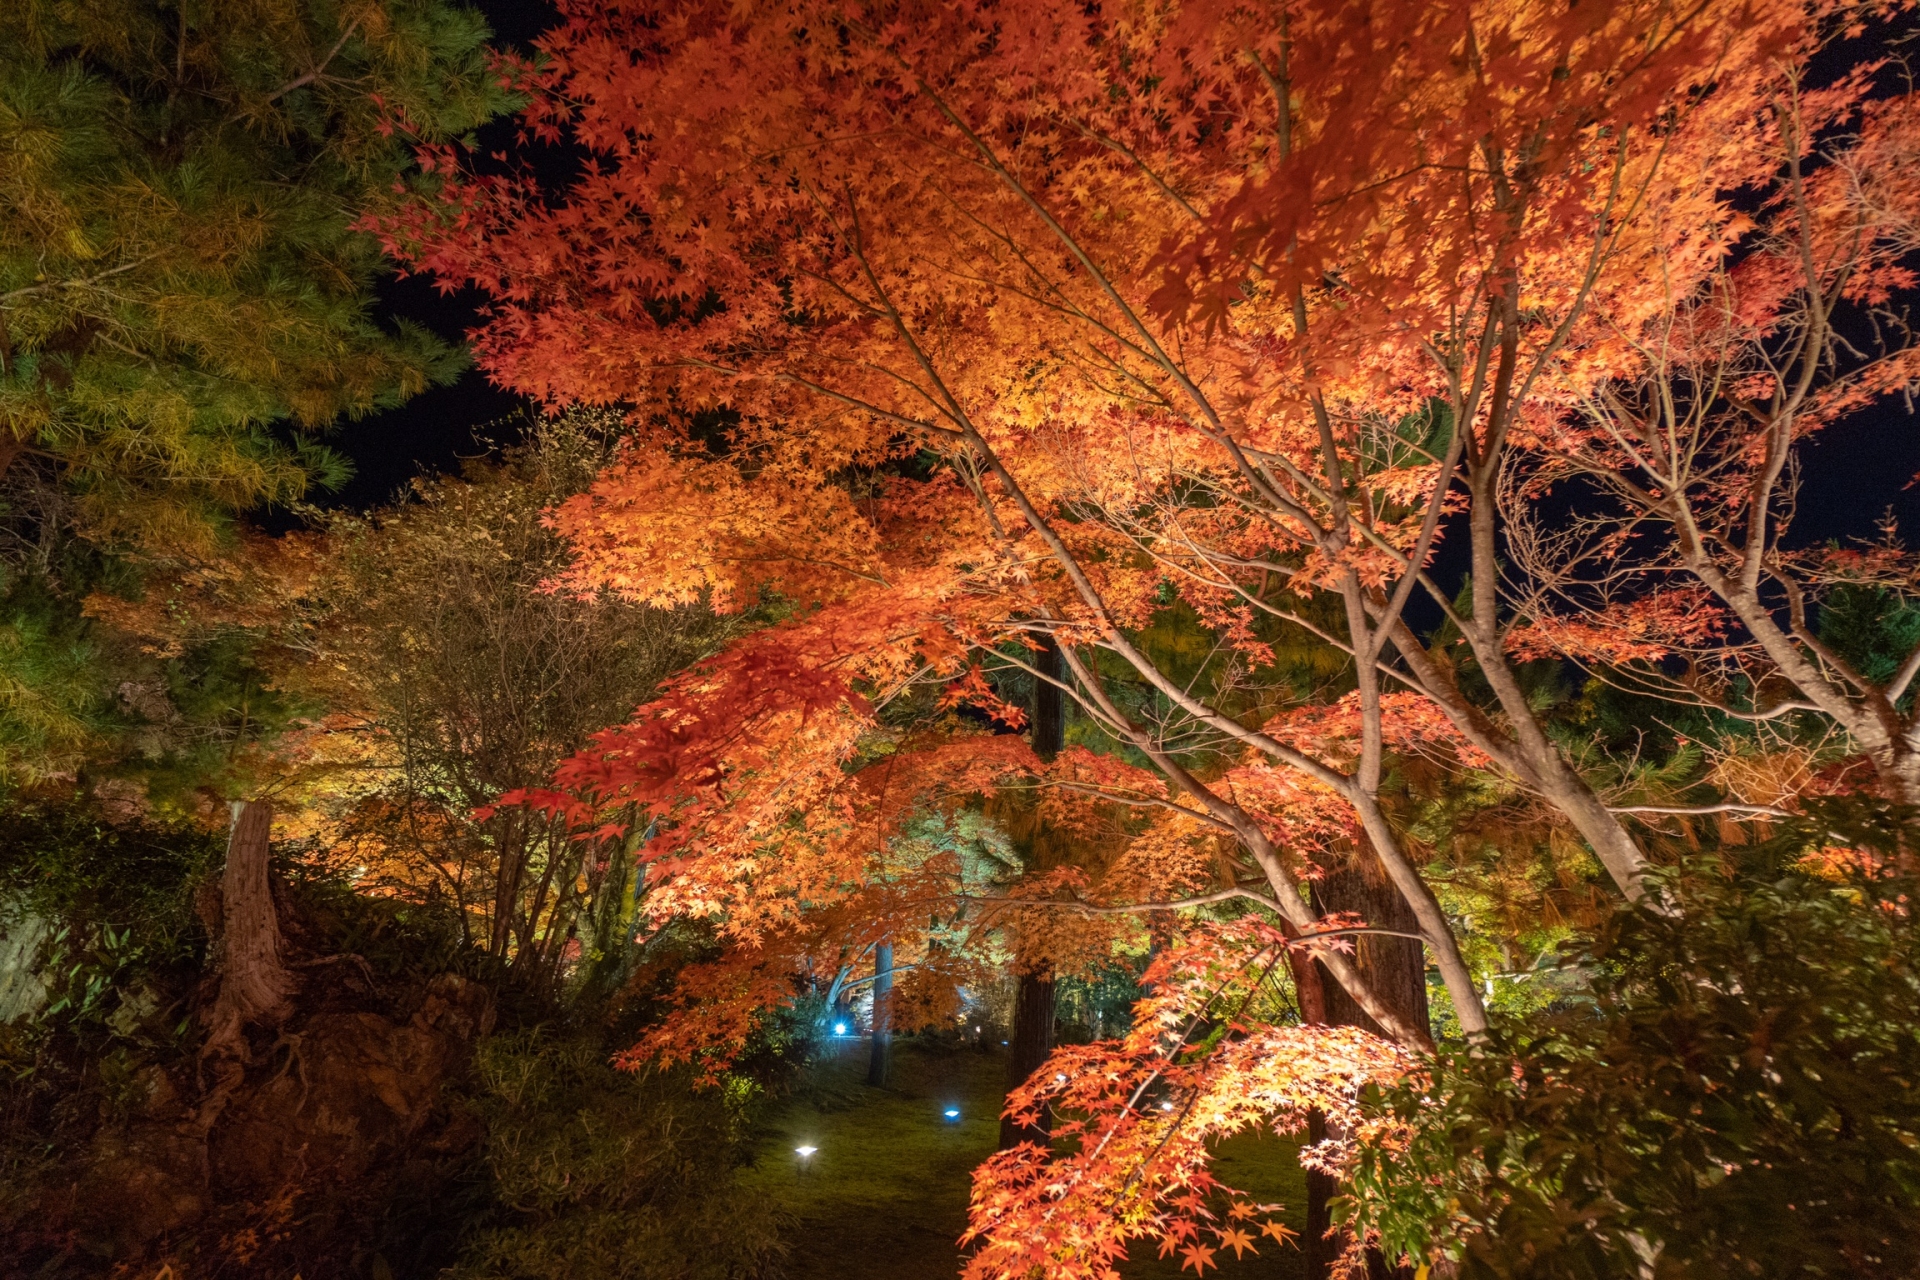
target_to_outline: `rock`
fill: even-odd
[[[43,916],[8,908],[7,904],[0,903],[0,1025],[8,1024],[37,1012],[47,1002],[48,992],[39,972],[43,949],[52,932],[51,922]]]

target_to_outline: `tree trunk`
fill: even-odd
[[[1339,1251],[1339,1242],[1327,1234],[1332,1226],[1327,1204],[1338,1189],[1336,1179],[1309,1168],[1306,1172],[1306,1217],[1301,1244],[1303,1273],[1307,1280],[1327,1280]],[[1320,965],[1299,951],[1289,950],[1287,958],[1294,982],[1302,1023],[1314,1025],[1328,1025],[1328,991],[1338,991],[1350,1006],[1351,998],[1326,976]],[[1324,1114],[1316,1110],[1308,1114],[1308,1142],[1318,1143],[1327,1137]]]
[[[526,829],[528,819],[523,812],[510,814],[506,822],[502,822],[494,889],[493,917],[489,937],[489,955],[495,958],[505,958],[512,940],[512,929],[521,873],[525,865]]]
[[[1013,1022],[1010,1032],[1009,1092],[1025,1083],[1046,1061],[1051,1052],[1055,1015],[1054,975],[1050,967],[1019,975]],[[1057,642],[1050,635],[1043,638],[1032,662],[1036,671],[1048,679],[1036,679],[1031,720],[1031,744],[1036,755],[1043,761],[1053,761],[1064,745],[1064,702],[1062,688],[1054,682],[1063,678],[1064,666]],[[1044,1109],[1036,1126],[1021,1126],[1003,1116],[999,1144],[1002,1150],[1030,1141],[1045,1147],[1050,1141],[1050,1116]]]
[[[272,810],[269,801],[234,802],[229,846],[222,882],[219,964],[221,983],[213,1020],[217,1029],[236,1031],[249,1022],[275,1020],[284,1014],[293,983],[281,960],[281,936],[269,879],[269,835]]]
[[[281,958],[281,938],[269,875],[269,839],[272,806],[266,801],[234,802],[229,847],[221,883],[220,908],[214,953],[220,985],[217,996],[206,1017],[200,1063],[214,1078],[197,1109],[195,1120],[202,1133],[209,1132],[235,1089],[239,1087],[252,1056],[244,1032],[251,1023],[276,1023],[286,1017],[294,983]]]
[[[1356,940],[1354,961],[1375,991],[1397,1012],[1420,1028],[1430,1030],[1423,945],[1412,939],[1361,934]],[[1410,906],[1369,861],[1330,872],[1313,885],[1314,904],[1318,912],[1347,911],[1359,914],[1370,927],[1412,933],[1420,932]],[[1293,965],[1303,1020],[1343,1026],[1356,1026],[1381,1035],[1381,1030],[1347,992],[1315,963]],[[1332,1225],[1327,1203],[1338,1191],[1337,1179],[1308,1170],[1305,1237],[1302,1246],[1306,1280],[1327,1280],[1345,1243],[1328,1233]],[[1377,1250],[1368,1250],[1367,1263],[1370,1280],[1412,1280],[1410,1269],[1390,1267]],[[1316,1143],[1329,1136],[1324,1116],[1314,1112],[1309,1118],[1309,1138]]]
[[[888,1083],[891,1051],[891,1012],[893,977],[893,949],[891,943],[880,943],[876,947],[870,1058],[867,1082],[870,1086],[883,1087]]]
[[[1888,799],[1900,804],[1920,805],[1920,744],[1911,747],[1907,745],[1913,734],[1903,735],[1892,751],[1874,758],[1883,795]]]
[[[1425,1031],[1431,1027],[1423,943],[1410,938],[1365,934],[1355,937],[1354,961],[1375,991],[1394,1010]],[[1351,912],[1360,916],[1369,927],[1413,934],[1421,933],[1418,922],[1402,896],[1368,861],[1364,869],[1351,867],[1330,871],[1313,885],[1312,896],[1318,913]],[[1391,1040],[1338,983],[1325,979],[1325,1021],[1331,1025],[1360,1027]]]
[[[1060,685],[1039,678],[1036,682],[1032,719],[1032,745],[1035,752],[1043,761],[1051,761],[1064,746],[1064,698]],[[1063,679],[1063,662],[1057,642],[1049,635],[1042,642],[1040,650],[1034,655],[1033,664],[1036,672],[1055,681]]]
[[[1305,1226],[1301,1243],[1304,1280],[1329,1280],[1344,1243],[1339,1233],[1334,1232],[1329,1207],[1330,1200],[1338,1193],[1338,1179],[1317,1170],[1305,1170],[1306,1183]],[[1317,1110],[1308,1114],[1308,1139],[1314,1143],[1324,1141],[1329,1134],[1325,1115]]]
[[[1043,1067],[1051,1052],[1054,1017],[1054,983],[1051,969],[1043,972],[1019,976],[1011,1038],[1008,1083],[1009,1091],[1025,1083],[1032,1074]],[[1036,1125],[1018,1125],[1010,1118],[1002,1116],[999,1147],[1004,1150],[1025,1142],[1033,1142],[1045,1148],[1050,1142],[1050,1115],[1043,1109]]]

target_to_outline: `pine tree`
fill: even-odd
[[[312,480],[338,477],[341,463],[299,435],[392,404],[455,372],[456,353],[413,325],[386,330],[371,317],[371,286],[383,263],[375,244],[351,225],[365,198],[389,187],[409,160],[409,132],[429,141],[464,135],[509,103],[486,69],[486,28],[476,13],[436,0],[89,0],[25,0],[0,15],[0,472],[36,457],[56,467],[79,500],[82,522],[97,533],[192,539],[220,512],[299,495]]]
[[[414,325],[376,320],[372,288],[385,263],[374,240],[353,226],[366,202],[398,182],[418,142],[460,139],[514,101],[489,68],[488,30],[476,12],[439,0],[20,0],[0,7],[0,748],[9,777],[69,768],[117,717],[112,691],[153,678],[113,670],[115,645],[79,616],[80,599],[103,588],[138,594],[138,575],[126,558],[217,555],[235,514],[344,479],[345,463],[314,438],[339,420],[390,406],[459,371],[461,352]]]

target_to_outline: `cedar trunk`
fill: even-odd
[[[1020,975],[1011,1032],[1008,1083],[1009,1091],[1025,1083],[1030,1076],[1044,1066],[1051,1052],[1055,1005],[1054,981],[1050,970],[1043,973]],[[1046,1147],[1050,1142],[1050,1114],[1043,1108],[1036,1125],[1018,1125],[1010,1117],[1002,1116],[999,1147],[1004,1150],[1027,1141]]]
[[[1051,1053],[1055,1011],[1054,976],[1050,967],[1019,975],[1011,1033],[1008,1090],[1019,1087],[1046,1062]],[[1042,761],[1051,761],[1064,746],[1064,704],[1062,688],[1054,682],[1063,678],[1064,664],[1056,641],[1048,635],[1042,638],[1032,665],[1043,679],[1036,679],[1032,715],[1032,747]],[[1022,1126],[1003,1116],[999,1144],[1002,1150],[1030,1141],[1046,1147],[1050,1140],[1050,1115],[1044,1108],[1035,1126]]]

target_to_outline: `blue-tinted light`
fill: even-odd
[[[834,1023],[833,1033],[836,1035],[843,1035],[847,1034],[847,1026],[844,1022]]]
[[[950,1120],[959,1118],[961,1112],[956,1108],[948,1108],[943,1113],[946,1118]]]

